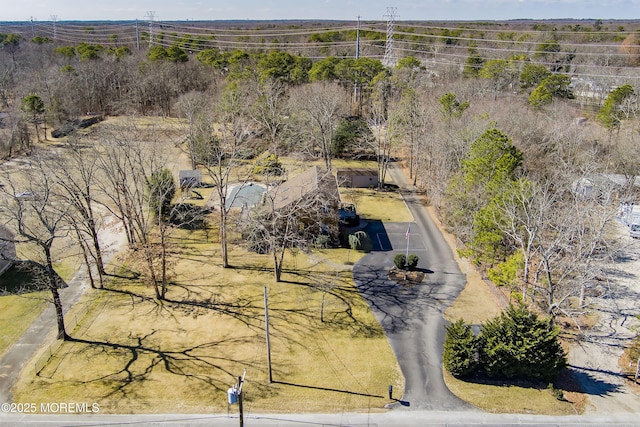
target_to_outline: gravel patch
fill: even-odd
[[[610,283],[601,296],[589,298],[589,302],[595,309],[600,319],[595,326],[584,331],[582,340],[571,347],[568,358],[577,379],[589,397],[586,414],[640,413],[640,397],[629,388],[618,364],[618,360],[631,339],[636,336],[640,323],[636,316],[640,314],[640,241],[629,237],[624,228],[620,238],[626,243],[624,252],[609,272]]]

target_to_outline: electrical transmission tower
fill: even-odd
[[[385,48],[385,52],[383,62],[384,65],[390,67],[395,66],[394,47],[394,29],[395,21],[397,17],[396,13],[397,7],[387,7],[387,15],[384,16],[387,18],[387,27]]]
[[[58,19],[57,15],[51,15],[51,20],[53,24],[53,40],[55,41],[57,37],[57,31],[56,24]]]
[[[149,48],[151,48],[153,44],[153,24],[155,16],[155,11],[148,11],[146,16],[144,17],[148,18],[149,22]]]
[[[359,59],[360,55],[360,22],[361,16],[358,16],[357,19],[357,33],[356,31],[357,37],[355,57],[357,59]]]

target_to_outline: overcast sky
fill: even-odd
[[[55,14],[58,20],[125,20],[144,19],[149,11],[155,12],[156,20],[164,21],[175,20],[233,20],[314,19],[355,20],[359,15],[364,20],[386,20],[387,7],[394,7],[398,20],[483,20],[572,18],[577,19],[640,19],[640,0],[415,0],[197,0],[193,1],[179,0],[105,0],[101,1],[55,0],[0,0],[0,21],[27,21],[32,18],[38,21],[50,21]]]

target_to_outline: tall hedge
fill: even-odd
[[[558,339],[559,329],[551,325],[550,319],[540,319],[523,305],[509,307],[499,316],[484,323],[478,336],[474,337],[470,326],[459,320],[448,326],[444,345],[443,364],[448,371],[456,377],[468,376],[474,373],[483,373],[490,377],[504,379],[520,379],[549,382],[553,380],[566,365],[566,355]]]
[[[540,319],[523,305],[517,306],[510,305],[508,309],[499,316],[483,324],[479,340],[479,354],[481,367],[488,376],[508,379],[515,378],[550,381],[566,366],[566,355],[558,340],[559,328],[551,326],[550,319]]]
[[[460,319],[446,327],[446,335],[444,344],[443,359],[444,368],[456,378],[464,377],[474,372],[478,366],[477,352],[478,353],[477,341],[474,336],[470,325],[466,324],[462,319]]]

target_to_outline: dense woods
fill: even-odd
[[[216,184],[223,201],[234,162],[266,154],[322,160],[328,170],[334,157],[377,159],[381,185],[391,161],[403,162],[416,189],[425,195],[460,242],[462,249],[494,283],[511,288],[513,298],[535,305],[548,315],[573,317],[585,311],[587,295],[606,279],[605,264],[617,256],[617,243],[611,228],[619,205],[636,201],[634,180],[640,165],[638,107],[640,48],[636,22],[515,22],[444,24],[404,23],[397,27],[394,56],[384,58],[384,31],[381,23],[364,23],[359,31],[349,23],[249,23],[245,24],[151,23],[143,29],[132,23],[83,26],[71,23],[48,23],[0,26],[0,152],[3,158],[34,154],[52,140],[51,131],[88,116],[157,115],[181,119],[187,138],[173,141],[188,153],[193,167],[204,168]],[[64,147],[76,169],[97,168],[106,179],[95,183],[102,204],[124,222],[131,243],[146,247],[149,271],[161,299],[165,291],[164,271],[153,264],[158,254],[147,238],[168,223],[166,203],[148,200],[149,189],[170,201],[174,188],[164,175],[162,154],[133,137],[106,132],[91,140],[100,156],[74,156],[74,144]],[[74,205],[90,236],[92,228],[91,193]],[[225,233],[229,213],[220,210],[220,232]],[[99,246],[87,247],[91,259],[99,259]],[[358,37],[361,51],[354,52]],[[228,265],[225,248],[222,264]]]

